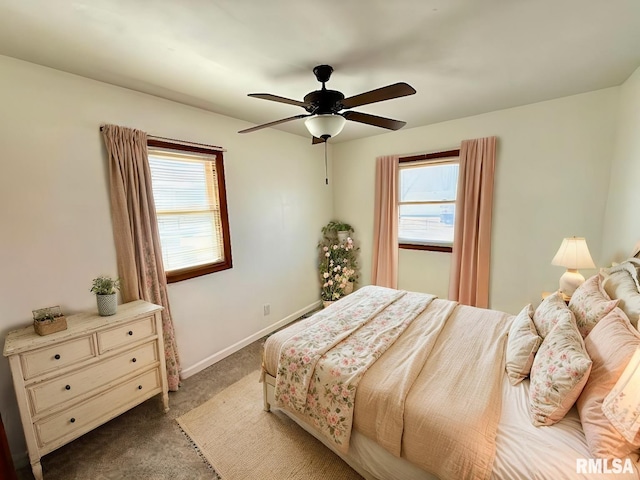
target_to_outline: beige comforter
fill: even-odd
[[[358,384],[355,400],[353,427],[377,442],[396,456],[400,456],[443,479],[485,479],[490,477],[495,451],[495,437],[500,416],[501,388],[504,366],[504,347],[511,317],[505,313],[464,306],[446,300],[435,300],[407,326],[402,334],[366,372]],[[265,346],[264,369],[272,375],[276,375],[280,346],[287,340],[322,320],[313,317],[271,336]],[[369,294],[376,295],[376,287],[369,287]],[[346,296],[344,305],[354,300]]]

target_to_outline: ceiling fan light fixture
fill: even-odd
[[[310,134],[318,138],[328,139],[330,137],[334,137],[341,132],[346,122],[345,118],[343,116],[336,114],[321,114],[310,117],[305,120],[305,125]]]

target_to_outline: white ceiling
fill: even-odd
[[[409,128],[622,84],[640,64],[640,0],[156,0],[3,0],[0,4],[0,54],[6,55],[202,108],[257,124],[304,113],[300,107],[249,98],[248,93],[268,93],[300,100],[307,93],[320,87],[311,70],[316,64],[330,64],[336,70],[327,86],[348,96],[404,80],[418,90],[416,95],[360,107],[355,110],[406,121]],[[379,128],[348,122],[343,132],[331,141],[343,141],[387,132]],[[309,137],[301,119],[275,127]]]

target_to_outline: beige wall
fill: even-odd
[[[323,148],[312,147],[308,139],[270,129],[248,135],[237,135],[248,123],[69,74],[0,56],[0,167],[0,267],[0,335],[29,323],[32,309],[57,304],[68,314],[95,307],[95,300],[89,291],[91,279],[100,274],[117,274],[108,198],[106,158],[98,125],[107,122],[138,128],[155,135],[225,146],[225,163],[234,269],[170,285],[169,293],[183,366],[189,374],[205,366],[288,317],[313,305],[319,298],[315,267],[315,250],[321,228],[332,216],[332,187],[325,186]],[[25,451],[7,359],[0,359],[0,408],[15,457],[20,457]],[[262,316],[265,303],[271,304],[271,316]]]
[[[375,157],[382,155],[440,151],[458,147],[461,140],[496,135],[498,139],[491,266],[490,303],[492,308],[516,313],[528,302],[539,302],[541,291],[556,289],[563,268],[549,265],[564,236],[585,236],[596,264],[602,265],[600,257],[602,230],[615,128],[618,87],[593,92],[423,127],[413,128],[335,145],[334,151],[334,215],[352,224],[360,241],[364,284],[370,280],[373,216]],[[450,254],[400,250],[399,287],[447,296]]]
[[[622,261],[630,255],[633,247],[640,239],[640,67],[620,88],[619,109],[617,120],[617,132],[611,170],[611,174],[605,220],[603,228],[603,252],[602,259],[608,263],[612,261]]]

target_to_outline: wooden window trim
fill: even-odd
[[[147,143],[148,147],[162,148],[184,152],[190,152],[211,155],[222,156],[223,151],[217,147],[215,148],[209,148],[205,146],[190,145],[179,142],[181,141],[172,142],[164,140],[160,140],[152,138],[148,138]]]
[[[410,163],[449,158],[459,157],[460,153],[460,149],[454,149],[445,151],[402,157],[399,158],[399,163]],[[398,245],[400,249],[413,250],[428,251],[444,253],[452,253],[452,246],[446,245],[433,245],[414,243],[401,242]]]
[[[443,158],[459,157],[460,151],[459,149],[445,151],[411,156],[401,157],[399,159],[399,163],[404,163],[417,162],[427,160],[431,160]]]
[[[452,253],[452,246],[440,245],[432,245],[408,243],[399,243],[399,249],[415,250],[428,251],[446,253]]]
[[[148,139],[147,143],[148,147],[157,148],[164,148],[180,152],[190,152],[211,155],[215,155],[215,164],[218,187],[220,216],[221,220],[224,256],[224,261],[212,263],[166,272],[166,277],[167,283],[173,283],[229,269],[233,267],[231,248],[226,188],[224,167],[223,152],[219,150],[210,148],[187,145],[160,140],[152,139]]]

